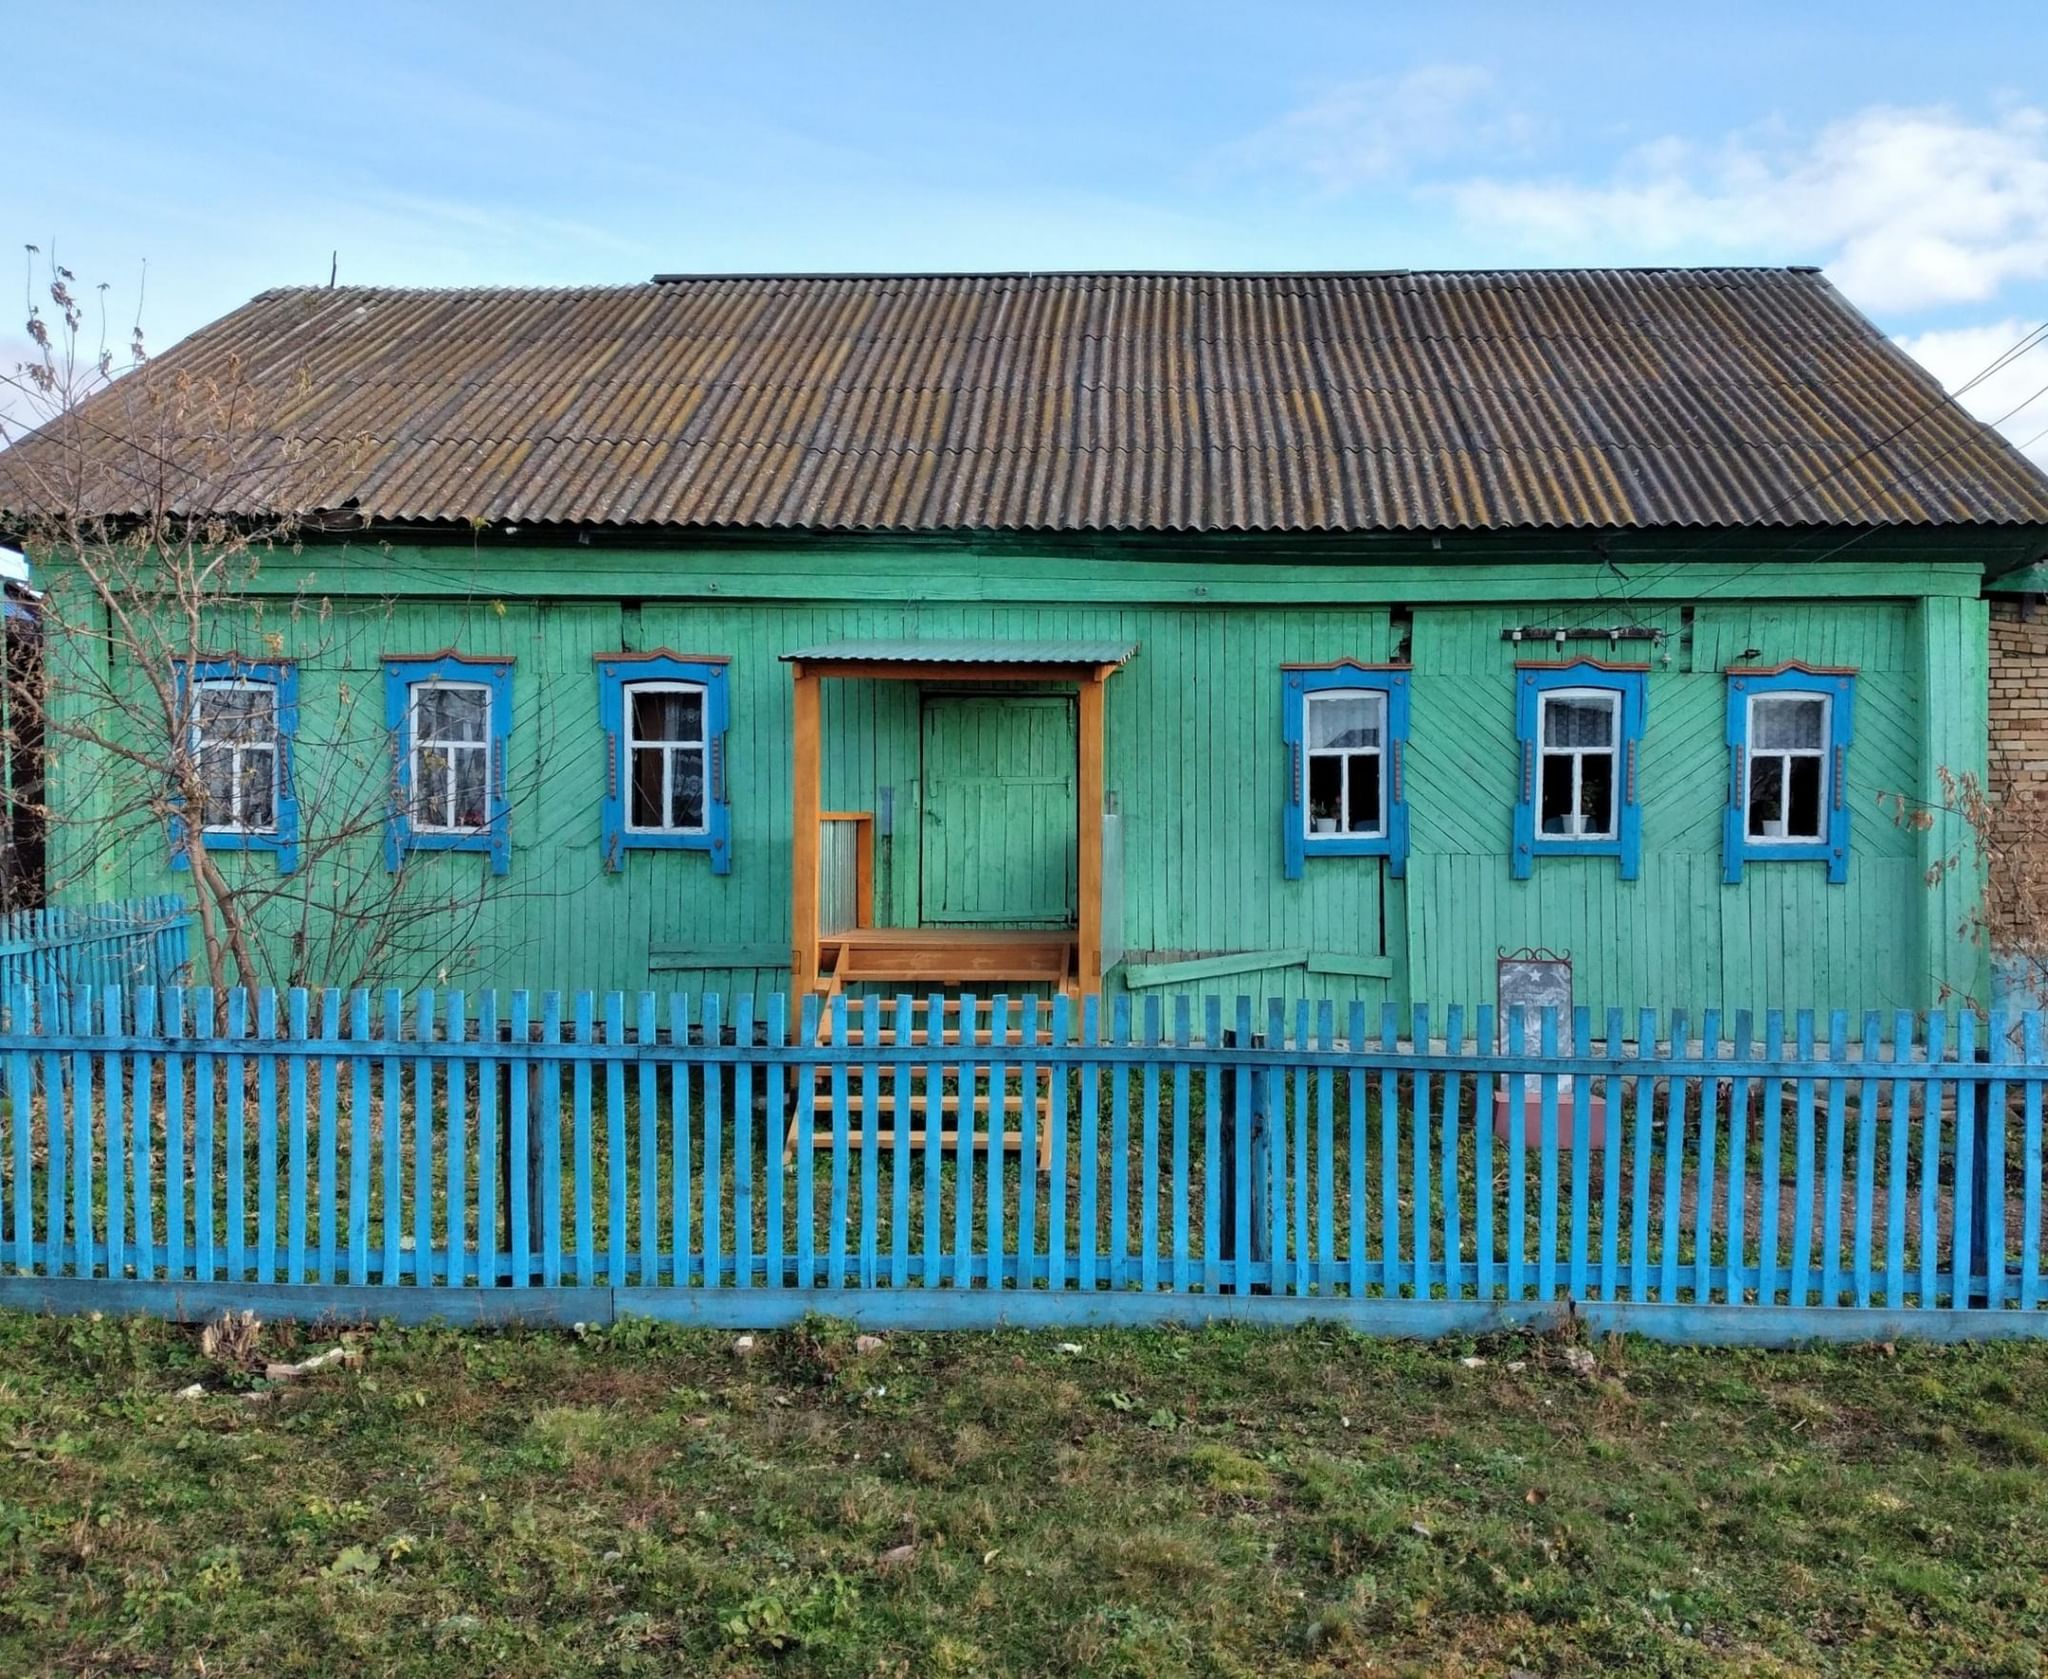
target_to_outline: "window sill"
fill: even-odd
[[[496,828],[456,831],[419,831],[399,824],[388,835],[386,845],[386,867],[396,873],[405,856],[412,853],[481,853],[489,856],[493,875],[509,874],[510,846],[508,833]]]
[[[1300,878],[1297,869],[1320,858],[1368,857],[1387,859],[1389,877],[1400,878],[1405,875],[1406,853],[1405,839],[1389,834],[1377,836],[1310,834],[1302,837],[1298,864],[1290,864],[1289,878]]]
[[[1730,856],[1728,868],[1724,872],[1724,884],[1741,884],[1741,870],[1752,863],[1793,863],[1826,867],[1830,884],[1843,884],[1847,878],[1847,854],[1826,841],[1776,842],[1743,843]]]
[[[216,831],[206,831],[197,837],[197,843],[207,852],[219,854],[268,854],[274,856],[281,873],[294,873],[299,865],[299,841],[294,837],[275,833]],[[189,852],[190,840],[182,839],[173,845],[170,866],[176,872],[190,871],[191,863]]]
[[[1603,839],[1558,837],[1539,837],[1530,844],[1529,853],[1534,856],[1620,856],[1623,843],[1617,836]]]

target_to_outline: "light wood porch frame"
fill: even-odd
[[[821,975],[820,824],[829,814],[844,820],[850,813],[825,813],[822,808],[822,744],[821,683],[834,678],[957,685],[964,682],[1015,687],[1073,686],[1077,695],[1077,854],[1076,983],[1083,994],[1100,992],[1102,976],[1103,821],[1106,794],[1104,689],[1124,661],[1049,661],[1043,658],[973,661],[790,657],[793,686],[792,983],[798,996],[816,989]],[[964,930],[955,935],[965,951],[979,936]]]

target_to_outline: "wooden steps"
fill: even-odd
[[[992,930],[935,928],[858,928],[821,936],[819,948],[822,977],[842,990],[855,984],[893,984],[955,989],[1006,983],[1071,987],[1079,948],[1075,934],[1065,931]]]
[[[906,1038],[896,1030],[894,1001],[882,1004],[881,1021],[870,1036],[866,1007],[848,1002],[845,1043],[897,1048],[904,1060],[876,1068],[874,1112],[869,1115],[863,1068],[849,1070],[845,1103],[849,1146],[860,1147],[866,1123],[874,1124],[878,1147],[894,1148],[899,1070],[908,1069],[910,1103],[919,1110],[927,1106],[928,1072],[915,1056],[934,1042],[927,1001],[919,997],[916,1021]],[[1060,934],[1001,938],[986,959],[990,965],[970,978],[936,981],[952,986],[1023,982],[1050,983],[1070,993],[1072,939]],[[935,975],[909,973],[941,945],[957,948],[967,943],[956,934],[937,937],[897,938],[867,946],[865,938],[847,940],[881,954],[866,968],[841,949],[821,990],[829,1001],[842,997],[850,966],[857,980],[935,983]],[[963,999],[955,996],[940,1002],[937,1043],[951,1047],[967,1044],[1019,1058],[1031,1047],[1014,1006],[998,1046],[991,999],[977,996],[969,1019]],[[986,1068],[975,1068],[973,1095],[966,1105],[975,1149],[986,1149],[993,1108],[1002,1114],[1004,1150],[1022,1150],[1023,1130],[1010,1128],[1025,1114],[1022,1068],[1006,1068],[999,1105],[991,1099]],[[832,1148],[832,1073],[821,1066],[793,1098],[784,1156],[801,1146],[807,1121],[813,1150]],[[959,1144],[961,1067],[942,1068],[937,1113],[943,1147],[953,1151]],[[1030,1099],[1038,1121],[1040,1168],[1050,1165],[1050,1070],[1040,1069]],[[832,1042],[832,1009],[820,1015],[816,1041],[821,1047]],[[1049,1018],[1042,1008],[1033,1041],[1050,1044]],[[908,1136],[911,1146],[923,1147],[926,1132],[919,1122]],[[1048,953],[1054,950],[1063,971],[1055,978]],[[977,945],[992,937],[975,934]]]

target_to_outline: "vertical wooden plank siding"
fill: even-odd
[[[1079,685],[1077,718],[1078,788],[1078,981],[1084,993],[1095,993],[1102,981],[1103,826],[1106,798],[1105,740],[1105,682],[1101,675]]]
[[[791,832],[792,883],[790,905],[792,935],[791,988],[799,996],[811,993],[818,973],[819,890],[819,815],[821,808],[822,749],[821,745],[819,679],[798,667],[793,667],[791,754],[792,823]]]

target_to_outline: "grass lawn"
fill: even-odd
[[[272,1391],[244,1364],[206,1358],[193,1332],[147,1322],[0,1318],[0,1674],[847,1674],[1681,1674],[1756,1673],[2035,1674],[2048,1634],[2048,1346],[1772,1354],[1608,1344],[1590,1372],[1553,1340],[1388,1344],[1323,1330],[896,1336],[864,1356],[841,1325],[764,1335],[743,1359],[730,1336],[631,1325],[598,1336],[377,1331],[351,1338],[364,1357]],[[253,1363],[335,1344],[266,1325]]]

